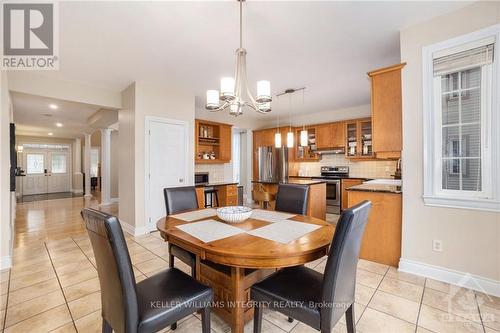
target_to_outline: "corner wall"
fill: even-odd
[[[403,196],[403,242],[401,267],[405,270],[439,278],[438,274],[442,274],[442,279],[449,279],[456,274],[470,273],[484,283],[483,287],[489,284],[500,296],[500,213],[424,206],[423,198],[423,110],[422,81],[422,47],[500,23],[500,2],[485,2],[481,1],[456,11],[400,31],[401,61],[408,63],[402,72],[403,112]],[[443,252],[433,252],[432,246],[433,239],[441,240],[443,244]],[[496,61],[500,60],[497,54]]]
[[[4,71],[0,71],[0,269],[8,268],[11,266],[12,232],[11,221],[13,212],[10,210],[16,206],[11,206],[12,197],[10,191],[10,152],[9,137],[11,117],[10,103],[10,99],[8,87],[7,73]]]

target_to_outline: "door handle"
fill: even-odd
[[[181,177],[179,180],[180,183],[183,183],[184,181],[183,177],[182,179]]]

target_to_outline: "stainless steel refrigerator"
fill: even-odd
[[[281,148],[276,148],[273,146],[262,146],[258,148],[258,155],[259,181],[266,182],[277,182],[286,181],[288,178],[288,150],[285,145]]]

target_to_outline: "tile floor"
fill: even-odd
[[[39,228],[34,229],[36,237],[26,235],[18,239],[14,249],[12,269],[1,272],[0,325],[2,332],[99,332],[101,328],[100,309],[100,288],[91,245],[87,235],[79,231],[71,232],[69,236],[52,239],[48,236],[41,237]],[[453,287],[445,283],[399,272],[394,268],[360,259],[358,267],[355,311],[358,332],[367,333],[374,332],[393,333],[408,332],[448,332],[452,333],[469,332],[500,333],[500,299],[466,289]],[[168,252],[166,245],[157,233],[139,237],[126,236],[137,280],[142,280],[167,266]],[[263,333],[304,333],[316,331],[297,321],[289,323],[286,317],[267,310],[264,315]],[[179,322],[177,333],[201,332],[201,322],[198,315],[192,315]],[[213,332],[230,332],[229,327],[214,314],[211,319]],[[71,210],[79,210],[83,206],[81,198],[65,199]],[[326,262],[324,257],[306,265],[320,272],[324,270]],[[335,327],[334,332],[347,332],[343,320]],[[176,260],[176,265],[182,270],[189,273],[189,267]],[[61,209],[59,201],[56,216],[68,216]],[[252,326],[250,322],[245,328],[245,332],[252,332]],[[23,206],[18,210],[23,213]]]

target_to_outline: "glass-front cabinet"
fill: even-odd
[[[354,120],[346,122],[346,157],[351,159],[362,158],[373,158],[372,139],[372,125],[371,118],[366,118],[362,119]]]

